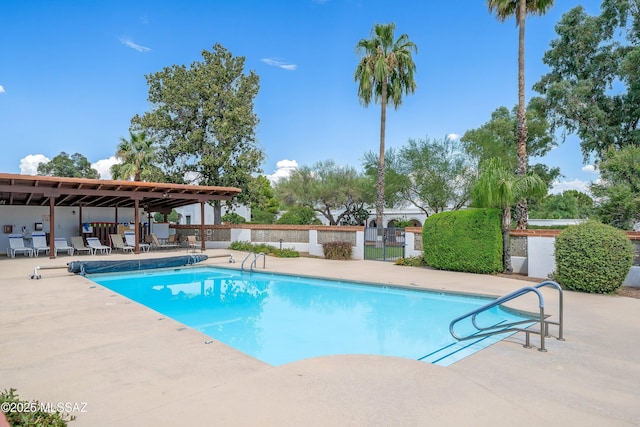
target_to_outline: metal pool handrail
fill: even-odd
[[[458,340],[467,340],[509,332],[524,332],[526,336],[526,342],[524,347],[530,348],[530,334],[535,333],[540,335],[540,344],[539,351],[546,351],[545,344],[545,336],[548,336],[548,324],[555,324],[559,326],[559,333],[558,340],[564,340],[563,335],[563,304],[562,291],[559,285],[552,281],[546,281],[533,286],[527,286],[505,295],[470,312],[454,319],[450,324],[449,330],[452,336]],[[534,293],[538,296],[539,316],[537,320],[530,319],[485,327],[478,325],[477,320],[477,315],[485,311],[505,303],[528,293]],[[546,321],[544,311],[544,299],[541,293],[538,289],[545,286],[554,286],[559,292],[559,322]],[[471,317],[472,324],[479,332],[462,337],[455,333],[455,326],[458,322]],[[540,332],[528,329],[516,327],[518,325],[535,322],[540,324]]]
[[[242,263],[241,266],[241,271],[244,271],[244,265],[245,261],[251,257],[251,255],[254,255],[254,257],[250,264],[250,271],[253,271],[253,268],[257,261],[260,256],[264,257],[263,258],[263,269],[266,268],[266,256],[264,252],[257,253],[257,254],[254,252],[250,252],[245,258]]]

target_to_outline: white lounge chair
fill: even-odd
[[[110,237],[113,248],[117,250],[121,250],[123,253],[128,251],[129,252],[133,254],[134,250],[134,247],[126,245],[125,244],[123,240],[121,235],[117,234],[110,234]]]
[[[83,252],[88,252],[89,255],[93,254],[93,249],[90,247],[86,246],[82,237],[83,236],[72,236],[71,239],[72,246],[75,253],[76,251],[79,255]]]
[[[54,241],[54,245],[55,255],[56,257],[59,251],[64,252],[66,251],[69,255],[73,255],[74,251],[73,247],[68,245],[66,238],[55,238]]]
[[[46,234],[43,232],[32,232],[32,246],[34,251],[34,255],[37,257],[41,251],[48,255],[50,249],[46,241]]]
[[[87,237],[86,239],[87,243],[92,250],[94,255],[99,251],[103,254],[111,254],[111,248],[112,247],[103,245],[97,237]]]
[[[21,234],[11,234],[7,237],[9,237],[9,248],[7,248],[7,256],[14,258],[17,253],[22,253],[26,256],[32,257],[34,255],[34,251],[32,248],[24,246],[24,240]]]
[[[130,246],[135,248],[135,233],[134,231],[128,232],[130,231],[125,231],[124,235],[125,239],[126,246]],[[138,243],[140,250],[145,251],[143,252],[148,252],[150,248],[150,245],[146,243]]]

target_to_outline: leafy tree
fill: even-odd
[[[258,173],[265,153],[257,146],[255,130],[259,120],[252,108],[259,89],[259,77],[252,71],[244,75],[245,57],[235,57],[220,44],[215,44],[212,51],[202,50],[203,61],[192,63],[190,67],[175,65],[145,76],[149,87],[149,101],[154,108],[142,116],[136,115],[132,120],[132,130],[143,131],[152,139],[161,142],[160,161],[169,181],[180,183],[187,181],[196,182],[202,185],[238,187],[243,190],[238,199],[239,203],[248,203],[250,196],[250,185],[253,173]],[[217,200],[214,204],[214,223],[219,224],[221,220],[221,203]]]
[[[264,175],[259,175],[252,180],[250,192],[252,196],[251,207],[251,223],[269,224],[273,223],[279,210],[279,200],[275,197],[275,193],[269,180]]]
[[[401,173],[403,167],[399,149],[391,147],[385,151],[385,183],[384,187],[385,191],[384,199],[386,208],[398,208],[406,203],[402,196],[402,191],[409,186],[409,177]],[[362,162],[365,182],[363,184],[362,192],[364,201],[371,206],[375,206],[377,195],[377,190],[376,185],[378,176],[379,154],[369,151],[364,154]]]
[[[525,34],[526,14],[532,14],[543,15],[553,6],[554,0],[487,0],[487,5],[491,13],[495,13],[497,19],[503,22],[511,16],[515,16],[517,25],[519,29],[518,62],[518,97],[517,120],[517,175],[524,176],[527,172],[528,161],[527,148],[528,132],[525,108]],[[519,200],[516,208],[517,228],[526,230],[527,220],[527,205],[526,200]]]
[[[372,30],[370,39],[361,39],[356,46],[356,51],[362,56],[354,74],[355,81],[358,82],[358,96],[362,104],[366,107],[373,101],[381,103],[381,116],[378,173],[376,185],[377,194],[376,201],[376,224],[382,228],[385,203],[385,144],[386,112],[387,102],[397,109],[401,104],[403,95],[415,92],[416,84],[414,79],[415,67],[412,56],[413,51],[417,53],[417,46],[409,38],[407,34],[403,34],[394,42],[395,23],[389,24],[375,24]]]
[[[479,178],[472,191],[473,207],[492,208],[502,208],[503,260],[506,273],[513,273],[509,241],[509,232],[511,228],[511,208],[517,201],[530,196],[542,197],[548,191],[545,184],[537,175],[529,174],[523,176],[517,175],[505,167],[498,157],[487,161],[481,165]]]
[[[393,159],[387,165],[387,175],[393,179],[387,178],[386,188],[394,191],[393,197],[404,203],[412,204],[424,212],[427,216],[450,209],[457,210],[466,204],[469,200],[471,188],[476,179],[475,166],[458,141],[449,138],[437,139],[431,139],[427,138],[419,140],[410,139],[406,145],[400,148],[399,153],[390,150],[387,159]],[[374,159],[373,153],[368,153],[365,157],[365,170],[371,170]]]
[[[170,213],[167,215],[162,214],[164,213],[156,212],[154,215],[154,221],[159,223],[168,222],[177,223],[181,217],[175,209],[172,209]]]
[[[461,144],[468,153],[476,158],[480,164],[491,158],[500,158],[504,166],[511,170],[517,171],[517,147],[518,143],[517,128],[517,106],[510,111],[505,107],[501,106],[492,112],[490,120],[477,129],[468,130],[460,139]],[[526,117],[528,130],[526,144],[529,155],[536,157],[542,157],[557,145],[546,118],[544,108],[544,101],[540,98],[532,98],[527,106]]]
[[[316,215],[316,211],[314,209],[304,206],[292,206],[289,210],[284,213],[276,222],[278,224],[301,225],[317,225],[321,224]]]
[[[71,156],[64,152],[62,152],[54,157],[49,162],[38,164],[37,175],[47,176],[99,179],[100,175],[98,171],[92,168],[90,163],[83,154],[76,153]]]
[[[550,219],[585,219],[590,217],[593,212],[593,199],[586,194],[576,190],[567,190],[560,194],[550,194],[543,198],[535,206],[530,206],[529,218]]]
[[[227,222],[233,224],[241,224],[246,223],[246,219],[240,215],[234,212],[229,212],[222,216],[222,220],[223,222]]]
[[[158,158],[157,149],[153,140],[147,139],[145,132],[137,133],[130,132],[130,140],[121,137],[115,156],[121,162],[111,167],[111,172],[113,179],[140,181],[153,181],[157,182],[162,180],[162,172],[156,165]]]
[[[634,223],[640,221],[640,147],[631,145],[618,150],[610,149],[600,164],[601,181],[590,186],[591,191],[598,201],[596,211],[601,221],[617,228],[626,229],[633,228]]]
[[[545,96],[548,116],[554,129],[563,127],[566,133],[575,133],[579,136],[584,162],[588,161],[593,153],[597,159],[605,158],[609,149],[640,144],[640,14],[638,0],[602,0],[601,16],[588,16],[580,5],[566,13],[555,27],[558,38],[552,41],[542,61],[552,70],[534,85],[534,89]]]
[[[312,209],[326,218],[331,225],[337,225],[350,213],[353,205],[362,202],[362,178],[353,167],[346,166],[338,166],[331,160],[318,162],[310,167],[303,166],[293,171],[290,176],[279,181],[275,189],[281,201],[287,206],[303,206]],[[343,210],[335,218],[333,212],[337,210]]]

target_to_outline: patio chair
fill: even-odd
[[[55,238],[54,240],[54,244],[55,256],[57,257],[58,252],[67,252],[69,256],[70,255],[73,255],[74,251],[73,247],[68,245],[66,238]]]
[[[7,256],[14,258],[17,253],[22,253],[26,256],[32,257],[34,254],[33,248],[27,247],[24,244],[24,240],[21,234],[11,234],[7,237],[9,237],[9,243],[11,245],[7,249]]]
[[[125,239],[126,246],[130,246],[135,248],[135,232],[133,231],[125,231],[124,235]],[[146,243],[138,243],[140,250],[145,251],[143,252],[148,252],[150,248],[150,245]]]
[[[72,236],[71,239],[71,243],[75,253],[76,252],[81,255],[82,252],[86,252],[91,255],[93,254],[93,249],[90,247],[85,245],[84,240],[81,236]]]
[[[103,245],[97,237],[87,237],[86,239],[87,243],[92,250],[94,255],[99,251],[103,254],[106,254],[110,256],[112,247]]]
[[[134,248],[133,246],[129,246],[125,244],[123,240],[121,235],[117,234],[110,234],[110,237],[112,245],[114,249],[122,251],[123,253],[128,251],[128,252],[133,254]]]
[[[152,239],[152,244],[154,248],[159,249],[177,249],[179,246],[176,244],[169,244],[171,243],[161,244],[160,242],[156,235],[152,232],[150,235]]]
[[[48,255],[50,249],[46,241],[46,234],[43,232],[32,232],[32,245],[35,257],[37,257],[41,251]]]
[[[195,235],[189,235],[188,237],[187,235],[188,251],[190,248],[192,252],[196,252],[196,251],[200,246],[198,243]]]

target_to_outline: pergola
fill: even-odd
[[[79,211],[79,229],[81,229],[83,207],[97,207],[134,208],[136,225],[135,230],[136,238],[135,253],[139,253],[139,210],[142,206],[147,212],[159,212],[167,214],[174,208],[200,203],[201,209],[201,236],[205,236],[204,221],[205,203],[216,200],[229,200],[241,192],[240,188],[159,183],[93,179],[39,176],[0,173],[0,205],[31,206],[49,206],[50,226],[50,258],[54,258],[55,207],[77,207]],[[205,250],[205,241],[201,238],[201,249]]]

